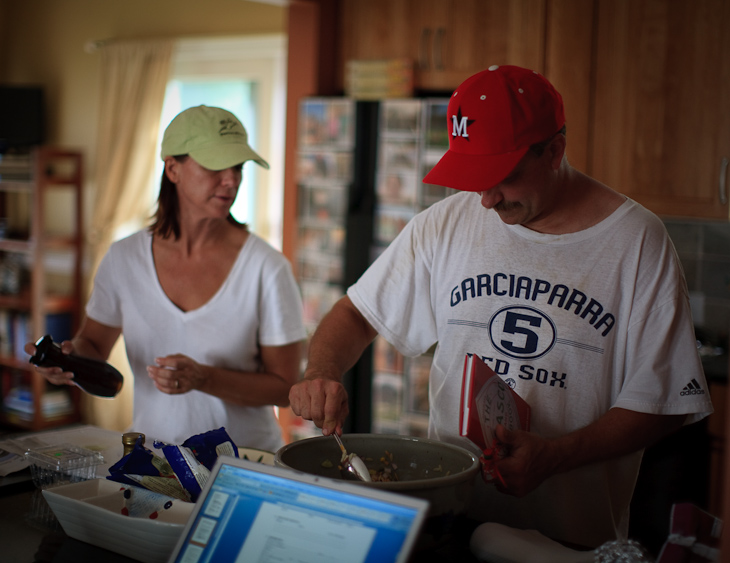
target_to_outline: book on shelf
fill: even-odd
[[[27,342],[35,341],[39,337],[32,332],[31,319],[29,314],[0,308],[0,357],[11,357],[24,362],[31,357],[25,352],[24,347]],[[53,313],[45,315],[45,334],[50,334],[54,340],[59,343],[72,337],[72,323],[73,319],[71,313]]]
[[[33,393],[30,389],[21,387],[13,387],[3,399],[3,411],[14,414],[24,419],[32,420],[35,410]],[[73,405],[72,400],[67,390],[61,389],[48,391],[41,396],[41,411],[44,418],[52,418],[67,415],[73,413]]]
[[[8,357],[12,355],[13,351],[12,336],[12,324],[11,320],[12,316],[11,312],[5,309],[0,309],[0,356],[4,356]]]
[[[6,182],[21,181],[26,182],[30,180],[32,176],[33,167],[33,163],[29,154],[4,154],[0,153],[0,182]]]
[[[529,430],[531,407],[476,354],[467,353],[465,357],[460,408],[460,435],[468,438],[484,452],[491,451],[496,444],[495,431],[500,424],[509,430]]]
[[[15,314],[12,320],[13,324],[12,329],[12,345],[14,357],[18,360],[27,361],[30,356],[25,352],[24,347],[27,342],[32,340],[31,325],[30,314]]]

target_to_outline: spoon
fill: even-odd
[[[341,463],[344,471],[352,474],[356,479],[368,482],[372,481],[368,470],[365,464],[359,456],[353,453],[348,454],[340,437],[336,432],[331,433],[335,438],[342,452]]]

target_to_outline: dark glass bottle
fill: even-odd
[[[74,373],[73,380],[81,389],[90,394],[102,397],[115,397],[123,386],[123,377],[119,371],[109,364],[103,361],[71,354],[63,354],[59,345],[54,343],[50,335],[45,335],[35,343],[36,352],[30,359],[30,363],[42,367],[61,367],[64,372]]]

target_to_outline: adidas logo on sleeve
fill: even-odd
[[[683,389],[680,393],[680,396],[695,395],[700,395],[705,394],[705,390],[701,388],[700,384],[693,378]]]

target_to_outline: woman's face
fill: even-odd
[[[242,178],[242,163],[225,169],[216,171],[205,168],[196,162],[193,158],[187,157],[181,161],[168,156],[165,160],[165,170],[170,180],[176,184],[181,215],[191,211],[194,215],[201,214],[211,217],[227,217],[237,194]]]

